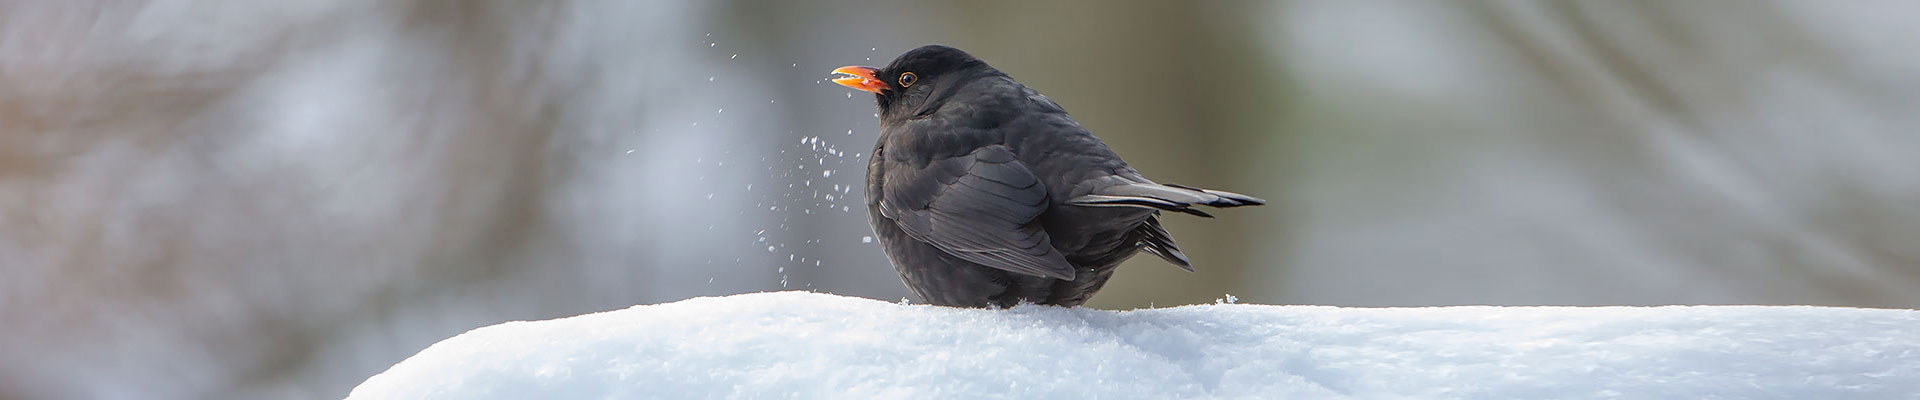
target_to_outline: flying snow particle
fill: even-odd
[[[872,243],[874,237],[870,236],[864,236],[860,239],[862,243]]]

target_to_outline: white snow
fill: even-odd
[[[695,299],[538,322],[513,322],[477,329],[438,343],[354,388],[351,399],[495,398],[499,399],[696,398],[1099,398],[1132,399],[1244,398],[1461,399],[1625,398],[1632,399],[1908,399],[1920,397],[1920,311],[1792,306],[1354,308],[1220,304],[1126,311],[1023,306],[1007,310],[953,309],[802,292],[778,292]]]

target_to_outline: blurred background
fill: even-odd
[[[1271,205],[1167,222],[1199,269],[1190,275],[1146,256],[1131,261],[1091,306],[1116,309],[1201,303],[1234,294],[1241,302],[1356,306],[1766,304],[1920,308],[1920,29],[1920,5],[1895,1],[1501,2],[1346,1],[564,2],[380,0],[241,2],[0,1],[0,398],[339,398],[361,380],[445,337],[508,320],[545,319],[702,296],[776,290],[810,290],[896,301],[908,295],[870,236],[859,184],[877,129],[872,98],[823,81],[832,67],[882,63],[919,44],[940,43],[964,48],[1059,102],[1152,178],[1267,197]]]

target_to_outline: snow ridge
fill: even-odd
[[[977,310],[901,304],[807,292],[775,292],[695,299],[537,322],[513,322],[477,329],[438,343],[354,388],[349,399],[524,398],[1107,398],[1118,399],[1243,398],[1339,399],[1655,398],[1906,399],[1920,397],[1920,311],[1793,306],[1522,307],[1355,308],[1221,304],[1125,311],[1026,306],[1005,310]]]

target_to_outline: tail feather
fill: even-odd
[[[1172,184],[1136,183],[1127,183],[1098,189],[1089,194],[1069,199],[1066,204],[1095,207],[1136,207],[1178,212],[1211,218],[1211,214],[1192,208],[1195,204],[1222,208],[1265,204],[1264,200],[1235,193],[1197,188]]]
[[[1236,204],[1229,206],[1217,206],[1220,207],[1228,207],[1250,205],[1262,205],[1267,204],[1265,200],[1241,194],[1230,192],[1213,190],[1176,184],[1164,184],[1166,186],[1200,192],[1216,196]]]
[[[1264,200],[1240,194],[1172,184],[1159,184],[1129,180],[1124,183],[1098,188],[1085,195],[1068,199],[1065,204],[1089,207],[1128,207],[1177,212],[1212,218],[1210,214],[1194,208],[1195,204],[1221,208],[1264,205]],[[1195,271],[1188,257],[1178,248],[1170,234],[1164,229],[1155,213],[1134,229],[1141,250],[1157,256],[1171,264],[1189,272]]]
[[[1206,212],[1190,208],[1191,204],[1150,197],[1134,197],[1091,194],[1069,200],[1067,204],[1096,207],[1140,207],[1171,211],[1181,212],[1208,218],[1214,217]]]
[[[1178,248],[1170,234],[1162,227],[1157,217],[1151,217],[1137,229],[1142,235],[1141,241],[1143,250],[1157,256],[1171,264],[1188,272],[1193,272],[1194,270],[1187,256]]]

